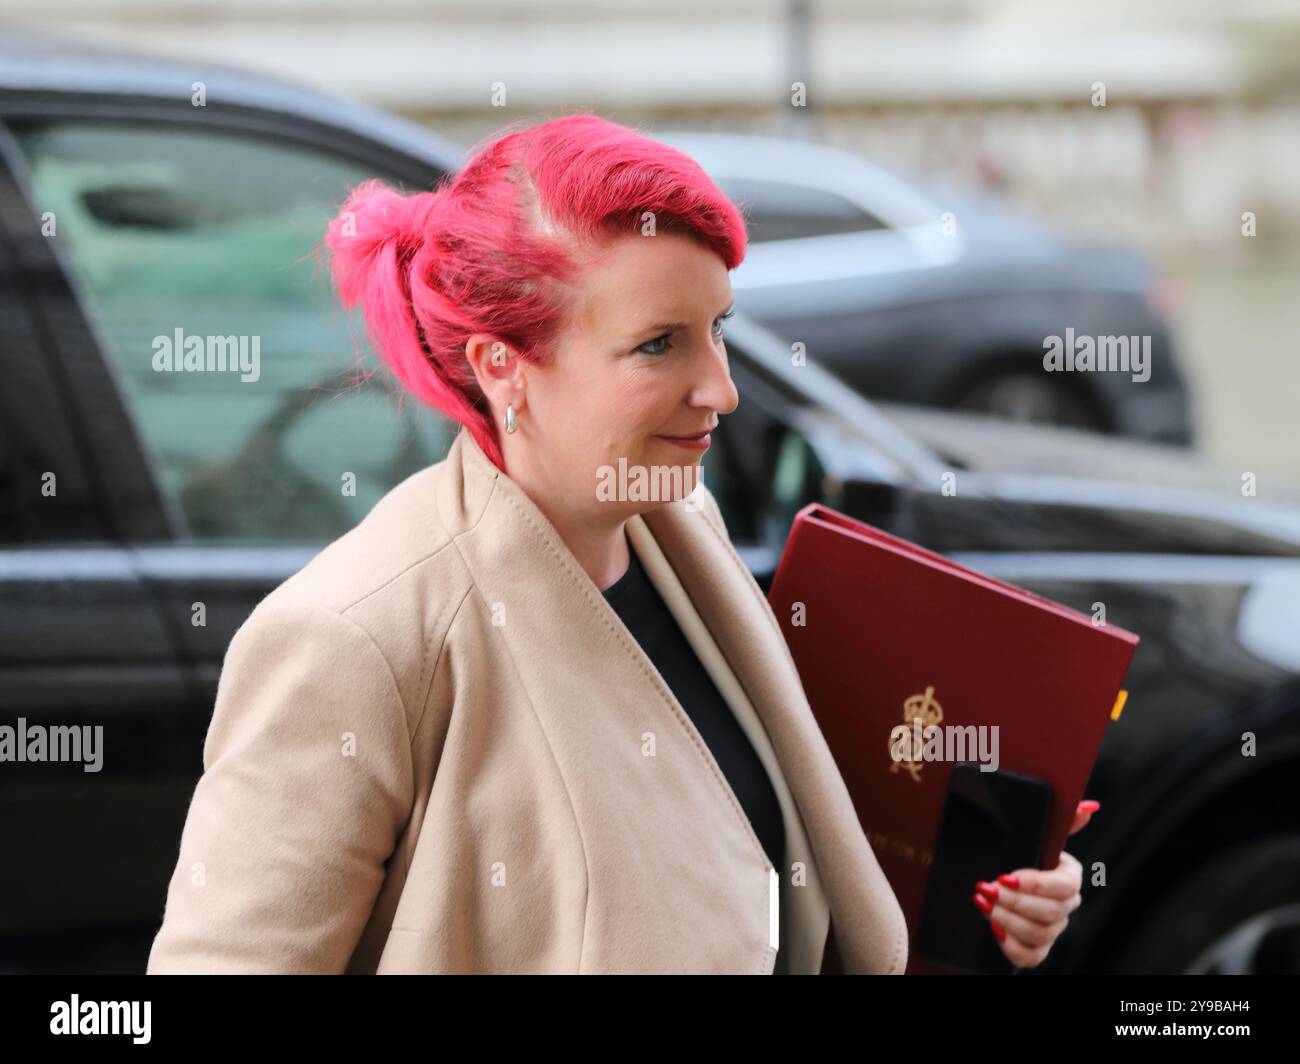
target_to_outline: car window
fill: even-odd
[[[351,186],[368,177],[385,176],[345,159],[280,140],[220,131],[169,126],[61,123],[16,132],[31,169],[37,211],[51,214],[165,497],[191,537],[219,541],[318,541],[335,538],[354,525],[395,482],[444,456],[456,426],[384,381],[366,344],[361,313],[342,311],[311,252]]]
[[[717,178],[716,183],[745,213],[748,223],[749,239],[755,243],[879,230],[887,227],[882,222],[848,199],[827,191],[789,183],[746,178]]]
[[[807,493],[820,487],[820,477],[811,475],[796,485],[792,479],[795,471],[787,468],[795,456],[788,456],[782,466],[781,454],[792,447],[791,436],[798,436],[791,423],[798,415],[798,406],[755,371],[743,347],[734,341],[729,344],[729,368],[741,400],[735,409],[721,418],[711,446],[702,462],[704,481],[717,500],[731,539],[738,545],[782,546],[788,526],[781,528],[781,520],[815,497]],[[774,522],[773,509],[781,511]]]
[[[21,540],[17,474],[13,461],[13,451],[9,437],[9,421],[0,405],[0,543],[12,543]]]
[[[735,427],[724,417],[712,437],[711,445],[701,462],[701,478],[717,502],[730,539],[738,543],[750,543],[756,539],[757,531],[753,513],[746,496],[744,479],[737,463],[737,448],[744,443],[737,438]]]
[[[798,512],[810,503],[828,501],[826,490],[826,472],[809,442],[797,429],[789,428],[782,434],[773,466],[770,503],[765,513],[765,535],[770,543],[783,544]]]

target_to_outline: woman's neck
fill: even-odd
[[[548,514],[561,537],[599,591],[603,592],[627,572],[630,562],[630,548],[625,531],[626,519],[620,520],[616,527],[596,526],[580,520],[569,522],[570,527],[564,527]]]
[[[550,482],[544,463],[539,467],[525,456],[516,455],[514,461],[507,455],[507,474],[532,500],[545,515],[599,591],[604,591],[626,573],[630,562],[630,548],[625,529],[627,518],[599,512],[593,516],[592,509],[571,508],[565,504],[567,486]]]
[[[627,518],[618,518],[611,524],[593,521],[589,513],[571,512],[529,492],[530,497],[547,518],[599,591],[604,591],[626,573],[630,563],[630,548],[625,527]]]

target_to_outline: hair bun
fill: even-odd
[[[337,214],[328,225],[325,239],[330,251],[331,270],[341,301],[347,306],[354,306],[364,298],[377,266],[396,265],[416,250],[424,238],[430,213],[439,198],[436,192],[405,193],[393,188],[379,178],[364,181],[352,189]]]

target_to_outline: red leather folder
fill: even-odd
[[[940,728],[996,725],[998,768],[1046,779],[1054,790],[1039,867],[1056,868],[1107,726],[1123,705],[1122,683],[1139,639],[1132,633],[996,579],[819,504],[811,504],[797,514],[770,589],[769,602],[783,630],[809,702],[849,790],[864,831],[899,900],[914,944],[953,762],[911,754],[900,763],[893,728],[903,724],[915,735],[913,717]],[[931,969],[913,953],[908,971]],[[967,747],[965,760],[984,760],[974,744]],[[985,757],[991,753],[991,731],[986,731]]]

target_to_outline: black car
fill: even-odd
[[[382,118],[294,90],[183,69],[65,67],[33,53],[23,87],[8,59],[0,77],[0,724],[103,725],[102,767],[63,762],[0,764],[0,843],[9,860],[0,893],[0,966],[11,971],[141,971],[159,923],[229,637],[261,598],[352,525],[398,480],[445,455],[453,426],[357,370],[360,321],[336,309],[327,281],[304,260],[348,187],[367,175],[424,186],[454,155],[423,134],[399,145]],[[1086,901],[1040,971],[1298,970],[1300,816],[1292,799],[1300,757],[1300,504],[1265,479],[1245,498],[1239,474],[1213,475],[1181,452],[1085,433],[1004,424],[946,412],[876,407],[814,361],[794,365],[786,342],[738,314],[727,343],[742,404],[722,422],[704,470],[742,555],[766,587],[794,512],[814,499],[1086,612],[1103,601],[1113,622],[1141,635],[1122,720],[1112,727],[1087,790],[1104,808],[1069,848],[1084,863]],[[159,351],[186,335],[259,344],[257,376],[160,370]]]
[[[750,241],[746,259],[732,275],[738,309],[794,343],[868,397],[995,414],[1009,420],[1050,422],[1183,445],[1194,439],[1189,397],[1167,316],[1171,286],[1146,256],[1130,248],[1084,240],[1032,219],[997,199],[923,176],[897,174],[846,150],[809,142],[745,134],[671,131],[654,136],[687,152],[746,213]],[[1062,351],[1092,341],[1107,362],[1129,370],[1046,372],[1043,359],[1052,336]]]

